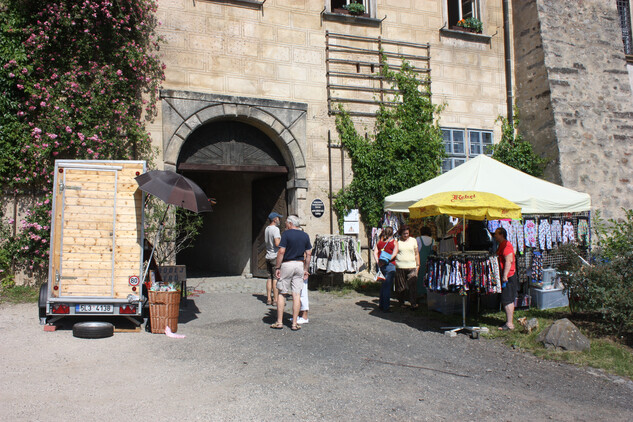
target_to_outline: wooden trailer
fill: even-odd
[[[142,305],[144,300],[141,283],[143,259],[144,195],[134,178],[146,171],[146,163],[142,161],[103,161],[57,160],[55,166],[54,189],[51,224],[50,254],[48,282],[43,285],[40,294],[40,323],[45,324],[68,316],[125,316],[139,325],[142,321]]]

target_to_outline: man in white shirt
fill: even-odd
[[[275,212],[271,212],[268,217],[269,223],[265,231],[266,259],[268,278],[266,283],[267,301],[267,305],[276,306],[278,292],[275,272],[277,255],[281,238],[279,227],[281,217],[283,216]],[[273,294],[271,299],[271,293]]]

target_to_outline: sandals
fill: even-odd
[[[273,323],[270,327],[270,328],[277,329],[283,329],[283,324],[279,322],[277,322]]]
[[[301,326],[296,324],[293,324],[291,328],[292,331],[299,331],[301,328]]]
[[[498,329],[501,331],[509,331],[514,330],[514,328],[510,328],[507,324],[503,324],[505,325],[499,327]]]
[[[271,300],[267,300],[266,305],[271,306],[273,304]]]

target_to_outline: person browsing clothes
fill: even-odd
[[[276,268],[276,276],[279,280],[277,284],[279,294],[277,300],[277,320],[270,328],[283,329],[283,315],[285,304],[285,295],[291,293],[293,299],[292,314],[292,331],[298,331],[301,327],[298,323],[298,317],[301,305],[300,295],[304,285],[304,279],[308,277],[308,270],[312,247],[309,237],[305,232],[299,229],[300,225],[300,221],[298,217],[294,215],[290,215],[286,220],[286,229],[281,236],[277,257]]]
[[[276,271],[276,262],[281,236],[279,228],[281,215],[275,212],[272,212],[268,215],[269,223],[265,230],[264,237],[266,249],[266,262],[268,278],[266,284],[267,305],[276,306],[278,292],[276,283],[277,279],[275,275]]]
[[[514,302],[517,296],[518,288],[518,278],[516,274],[516,263],[513,246],[507,239],[507,233],[504,228],[500,227],[495,230],[494,235],[495,240],[499,245],[497,252],[499,263],[502,287],[501,300],[502,305],[506,314],[506,323],[498,329],[506,331],[514,329],[513,319],[514,309]]]

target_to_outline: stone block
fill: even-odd
[[[301,85],[299,89],[295,89],[295,93],[294,97],[298,100],[303,100],[307,101],[312,100],[321,101],[325,102],[327,99],[327,93],[325,87],[320,85],[306,85]],[[326,107],[326,104],[322,105]]]
[[[306,43],[307,35],[305,31],[299,30],[279,28],[277,32],[277,41],[279,42],[297,45],[305,45]]]
[[[272,41],[275,37],[275,27],[271,25],[264,25],[258,22],[245,22],[242,24],[243,28],[243,33],[245,37],[256,38],[262,40]]]
[[[167,27],[178,31],[182,31],[186,33],[204,33],[206,29],[206,17],[203,15],[191,13],[175,13],[173,14],[168,14],[166,18],[168,23]]]
[[[260,93],[259,81],[254,78],[247,78],[227,77],[227,88],[230,93],[240,94],[255,95]]]
[[[205,52],[223,52],[226,44],[224,36],[219,36],[200,34],[190,34],[188,38],[189,38],[189,48],[195,50],[199,50]]]
[[[211,71],[221,73],[232,74],[230,73],[240,74],[243,67],[243,60],[238,57],[219,55],[212,54],[209,62],[209,66]]]
[[[273,77],[275,74],[275,64],[270,62],[255,61],[247,60],[243,68],[243,70],[245,75],[249,75],[263,77]]]
[[[435,0],[414,0],[414,4],[413,8],[418,11],[422,11],[434,14],[440,13],[440,4]]]
[[[287,99],[291,97],[291,84],[289,83],[268,81],[263,81],[263,95],[268,96],[282,98]]]
[[[298,13],[294,12],[290,15],[291,21],[291,26],[294,28],[321,30],[321,19],[319,14],[311,13],[307,14],[303,13]]]
[[[166,48],[162,50],[163,54],[162,59],[167,67],[182,68],[199,70],[203,70],[205,67],[206,59],[199,57],[202,55],[182,52],[177,50],[173,50]]]
[[[183,85],[187,83],[187,76],[188,76],[187,72],[176,69],[166,68],[165,71],[165,75],[166,81],[169,81],[169,84],[177,86],[179,85]]]
[[[185,41],[186,35],[182,32],[161,30],[158,31],[163,38],[165,44],[172,48],[185,48]]]
[[[398,14],[398,19],[401,24],[414,27],[418,27],[422,23],[426,21],[426,17],[424,14],[407,11],[403,11]]]
[[[308,49],[302,48],[295,48],[293,51],[293,61],[297,63],[302,63],[314,65],[325,65],[323,53],[321,50]]]
[[[242,27],[241,22],[228,20],[215,17],[208,17],[206,21],[206,33],[212,35],[220,35],[226,37],[242,37]]]
[[[220,104],[215,104],[217,105],[212,105],[201,110],[196,113],[199,120],[203,123],[207,122],[216,118],[224,115],[224,107]]]
[[[290,12],[286,10],[282,10],[277,8],[266,8],[261,21],[267,24],[271,24],[278,27],[283,26],[289,26],[290,22]]]
[[[410,9],[411,7],[411,0],[387,0],[386,3],[389,7],[399,8]]]
[[[261,11],[257,8],[239,7],[226,7],[226,17],[238,21],[250,20],[257,21],[261,15]]]
[[[167,141],[167,148],[164,149],[163,160],[167,163],[176,164],[181,148],[184,143],[185,139],[178,136],[175,136]]]
[[[261,47],[262,53],[261,58],[274,61],[279,63],[290,62],[291,55],[291,51],[290,47],[275,45],[276,44],[263,43]]]
[[[160,9],[171,9],[170,12],[173,10],[185,10],[185,0],[161,0],[160,5]]]
[[[308,79],[308,68],[304,66],[294,65],[285,65],[277,64],[277,77],[282,80],[305,81]]]
[[[225,90],[225,81],[224,76],[211,73],[203,73],[193,72],[189,74],[189,82],[192,87],[206,88],[216,92],[221,92]]]
[[[244,39],[232,38],[226,41],[226,45],[227,53],[231,55],[238,56],[243,56],[258,57],[258,47],[256,43],[252,43]]]

